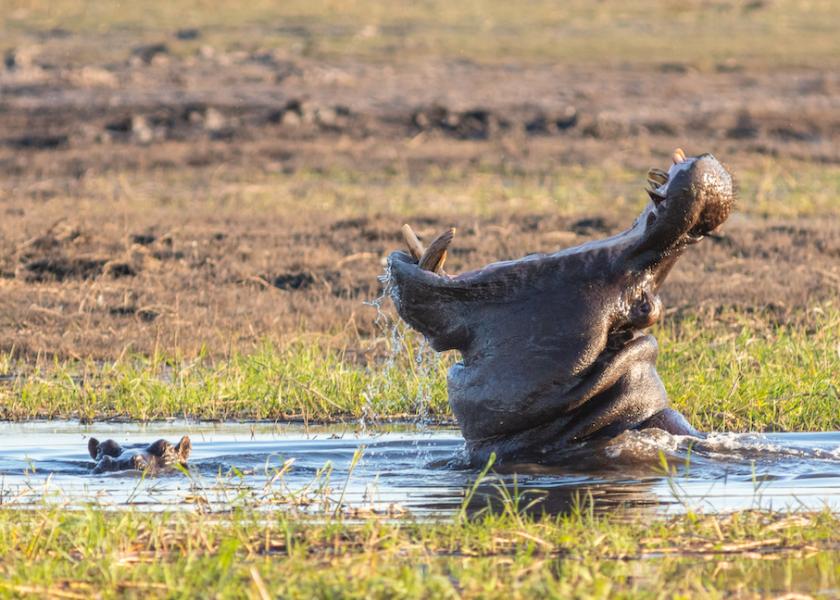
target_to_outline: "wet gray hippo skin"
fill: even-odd
[[[479,270],[451,277],[420,269],[411,255],[397,251],[389,257],[392,284],[391,296],[402,319],[428,338],[435,351],[459,350],[464,360],[453,365],[448,374],[449,400],[474,462],[482,463],[495,451],[498,462],[527,460],[550,461],[571,445],[597,437],[613,436],[625,430],[657,427],[675,434],[699,435],[680,413],[670,408],[665,390],[655,368],[659,348],[655,339],[642,331],[660,319],[664,309],[657,294],[668,273],[685,249],[719,226],[728,217],[734,198],[732,176],[711,154],[687,159],[679,151],[669,172],[658,171],[648,192],[651,200],[631,228],[615,236],[545,255],[531,255],[521,259],[491,264]]]
[[[90,455],[95,461],[94,474],[117,471],[130,470],[138,470],[146,472],[154,472],[179,465],[186,465],[191,449],[191,443],[188,436],[183,436],[178,443],[174,445],[165,440],[161,439],[149,444],[135,444],[123,446],[111,439],[100,442],[95,438],[89,438],[88,447]]]

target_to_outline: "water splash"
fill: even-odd
[[[380,376],[373,372],[370,366],[367,367],[368,383],[362,393],[363,403],[362,412],[359,422],[360,431],[364,434],[368,432],[368,426],[376,426],[379,418],[375,408],[375,400],[386,394],[387,390],[383,388],[383,382],[387,382],[390,375],[395,367],[397,358],[404,345],[404,334],[398,322],[392,320],[388,314],[383,310],[383,305],[388,298],[394,298],[397,291],[393,284],[391,268],[390,263],[386,263],[385,269],[378,279],[383,286],[380,295],[373,299],[362,303],[373,308],[377,311],[373,323],[375,330],[388,339],[388,351]]]
[[[362,393],[364,402],[359,425],[362,432],[367,432],[368,427],[377,424],[377,416],[375,408],[375,400],[390,392],[387,383],[390,375],[397,367],[397,361],[402,352],[411,347],[410,342],[407,338],[407,329],[401,322],[393,320],[382,308],[387,298],[391,298],[395,303],[399,301],[398,290],[393,284],[391,268],[388,263],[383,273],[378,278],[382,285],[382,290],[379,296],[363,303],[376,309],[374,327],[389,339],[389,349],[385,360],[381,367],[381,374],[377,378],[370,373],[369,383]],[[435,355],[424,336],[413,352],[414,374],[418,383],[413,405],[415,415],[414,420],[416,431],[422,433],[428,430],[432,423],[430,415],[430,406],[432,394],[432,377],[435,361]]]
[[[379,296],[371,300],[362,301],[364,305],[371,306],[376,309],[376,315],[374,321],[375,326],[381,327],[390,323],[390,319],[386,313],[382,310],[382,306],[387,297],[395,297],[397,290],[393,284],[392,272],[390,262],[387,262],[384,269],[383,273],[377,277],[378,281],[382,284],[382,290]]]
[[[414,358],[415,368],[415,375],[417,379],[417,391],[415,397],[414,405],[416,414],[416,430],[421,433],[426,431],[430,424],[430,404],[432,392],[431,374],[434,356],[426,338],[423,337],[416,349]]]

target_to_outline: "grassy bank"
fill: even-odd
[[[281,347],[267,343],[253,353],[233,354],[228,360],[173,360],[163,357],[122,359],[112,363],[52,362],[34,368],[5,359],[0,371],[15,374],[0,387],[0,418],[18,420],[38,418],[107,419],[116,417],[146,420],[180,417],[203,419],[299,419],[317,421],[413,417],[420,414],[434,420],[451,420],[446,398],[445,373],[455,354],[439,356],[424,348],[417,336],[409,333],[389,339],[386,356],[363,365],[357,354],[325,347],[315,338]],[[658,368],[676,408],[684,412],[697,427],[706,430],[828,430],[840,428],[836,374],[840,371],[840,310],[828,304],[814,310],[800,322],[768,326],[769,315],[722,314],[714,319],[684,318],[654,329],[662,348]]]
[[[308,520],[277,514],[236,511],[229,515],[114,513],[44,509],[33,511],[0,510],[0,596],[9,597],[34,595],[61,598],[88,598],[93,592],[106,597],[180,597],[399,598],[635,597],[756,597],[793,591],[829,595],[840,585],[840,521],[829,513],[788,515],[746,512],[724,517],[689,516],[650,522],[619,522],[591,516],[584,510],[568,516],[539,520],[523,517],[513,509],[469,520],[456,518],[442,522]]]

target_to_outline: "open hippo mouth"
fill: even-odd
[[[644,332],[664,313],[657,291],[685,248],[698,241],[725,221],[734,201],[733,178],[715,158],[708,154],[689,159],[678,150],[668,171],[651,169],[648,176],[650,202],[629,229],[615,236],[548,254],[497,263],[453,277],[441,273],[452,231],[438,238],[424,251],[408,228],[409,253],[395,252],[389,259],[392,281],[391,294],[401,318],[426,336],[437,351],[457,349],[464,358],[450,369],[448,377],[449,401],[474,459],[483,461],[492,450],[502,459],[541,458],[574,443],[635,428],[654,426],[685,434],[696,433],[680,414],[668,408],[667,395],[655,368],[658,351],[656,340]]]

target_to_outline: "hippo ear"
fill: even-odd
[[[88,450],[91,458],[96,459],[97,455],[97,452],[99,448],[99,442],[96,438],[90,437],[88,444]]]
[[[191,442],[189,436],[184,435],[181,439],[176,446],[175,449],[181,463],[186,463],[188,458],[191,451]]]
[[[151,444],[145,450],[151,455],[159,458],[164,456],[168,447],[172,447],[167,441],[163,439],[159,439]]]

